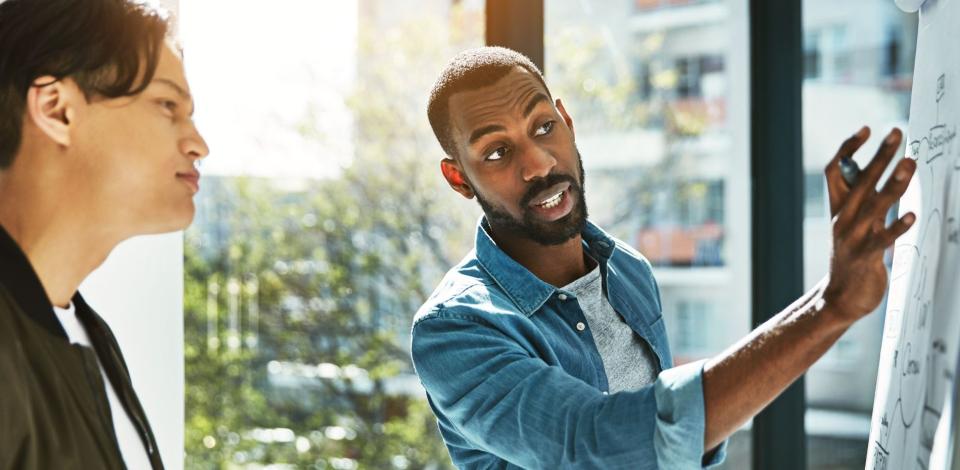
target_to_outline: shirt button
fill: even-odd
[[[567,300],[568,296],[566,294],[562,293],[561,292],[558,296],[558,299],[562,301],[563,301]]]
[[[582,322],[578,322],[576,325],[576,329],[579,331],[583,331],[586,329],[586,325]]]

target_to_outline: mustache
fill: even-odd
[[[571,187],[580,192],[580,186],[577,180],[570,175],[557,173],[549,173],[546,177],[538,178],[532,181],[524,195],[520,201],[520,206],[525,208],[529,206],[533,199],[541,193],[554,185],[565,182],[569,182]]]

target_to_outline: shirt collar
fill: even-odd
[[[600,228],[588,220],[584,229],[581,234],[585,247],[595,258],[601,265],[605,265],[607,260],[612,256],[616,246],[616,241],[608,234]]]
[[[479,263],[495,282],[527,317],[537,310],[559,289],[543,281],[500,249],[492,238],[489,224],[485,217],[481,217],[478,225],[475,243],[476,256]],[[607,261],[612,254],[615,246],[613,239],[593,223],[587,221],[585,228],[581,233],[585,248],[600,264],[604,270]]]
[[[53,307],[37,275],[25,254],[4,228],[0,225],[0,285],[4,286],[17,304],[22,312],[53,334],[67,339],[66,333],[53,311]]]

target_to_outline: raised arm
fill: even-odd
[[[875,188],[901,143],[902,135],[898,128],[891,131],[853,188],[848,188],[841,176],[838,161],[845,156],[851,156],[869,138],[869,129],[864,128],[845,142],[825,170],[833,219],[833,251],[828,275],[812,290],[723,353],[707,362],[703,375],[706,416],[705,437],[706,449],[716,446],[769,404],[829,349],[851,325],[877,308],[887,288],[888,276],[883,257],[885,250],[912,226],[916,215],[909,213],[886,228],[886,215],[894,203],[903,195],[916,168],[916,162],[907,158],[899,162],[891,176],[879,193]]]

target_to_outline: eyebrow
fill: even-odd
[[[469,139],[469,143],[472,144],[484,136],[490,133],[505,130],[505,127],[500,125],[489,125],[478,129],[472,132]],[[529,116],[540,102],[549,102],[549,98],[542,92],[538,92],[528,103],[525,108],[523,114],[524,118],[529,117]]]
[[[153,82],[166,85],[171,88],[184,100],[190,102],[193,106],[193,100],[191,94],[178,84],[172,80],[164,78],[156,78]],[[192,116],[195,108],[191,107],[190,113],[188,114]]]
[[[488,125],[480,128],[472,132],[470,136],[469,143],[472,144],[484,136],[493,132],[502,131],[506,130],[504,126],[500,125]]]
[[[549,98],[543,93],[539,91],[528,103],[525,109],[523,114],[524,118],[528,117],[533,111],[539,103],[544,102],[549,102]]]

